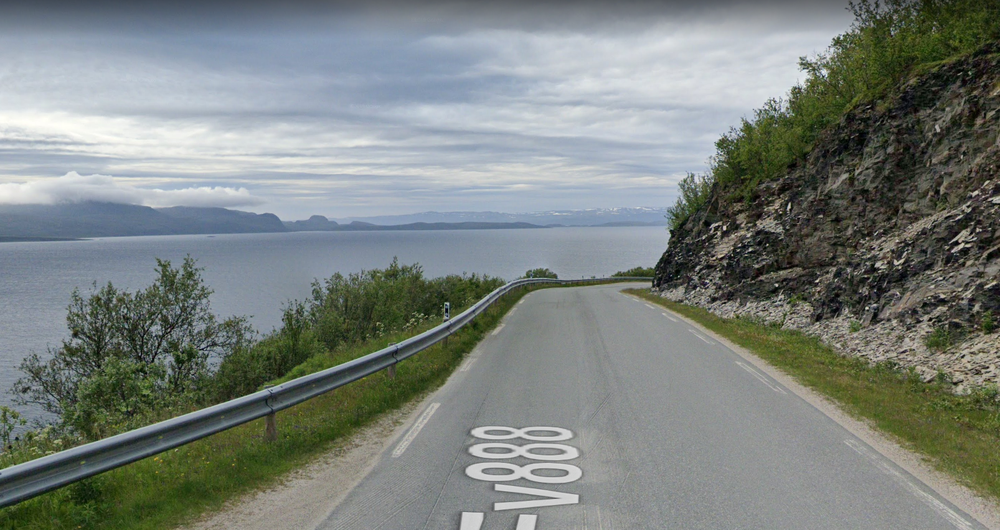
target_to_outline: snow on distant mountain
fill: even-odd
[[[524,213],[478,212],[424,212],[415,214],[348,218],[336,220],[341,223],[348,223],[358,221],[381,225],[394,225],[414,223],[450,223],[473,222],[496,223],[529,223],[539,225],[588,226],[666,226],[666,208],[639,208],[612,208],[577,210],[564,210]]]

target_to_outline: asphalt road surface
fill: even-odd
[[[803,400],[721,344],[661,309],[621,293],[622,285],[540,290],[527,296],[479,346],[422,412],[412,427],[393,443],[368,475],[319,527],[323,529],[452,529],[456,530],[655,529],[978,529],[984,527]]]

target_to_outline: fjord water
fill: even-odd
[[[363,232],[314,232],[109,238],[80,241],[0,244],[0,404],[10,405],[9,389],[20,374],[17,368],[23,358],[32,351],[44,355],[48,347],[57,347],[66,334],[65,315],[71,292],[77,287],[86,296],[94,282],[131,290],[144,287],[154,279],[155,258],[170,260],[176,265],[188,254],[195,258],[213,292],[213,311],[219,316],[248,315],[257,330],[265,333],[280,323],[281,306],[289,300],[308,298],[313,279],[387,266],[395,256],[403,263],[420,263],[427,277],[466,273],[488,274],[510,280],[535,267],[548,267],[564,278],[600,277],[638,266],[653,267],[666,246],[669,233],[662,227],[605,227],[507,230],[407,231]],[[39,410],[21,410],[36,417]]]

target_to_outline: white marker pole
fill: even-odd
[[[450,303],[445,301],[444,306],[444,319],[443,317],[444,322],[448,322],[450,319]],[[446,348],[448,341],[448,336],[445,336],[443,343]]]

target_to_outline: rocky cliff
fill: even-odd
[[[1000,342],[991,327],[1000,319],[1000,48],[1000,42],[960,60],[937,66],[903,85],[877,104],[857,107],[821,135],[806,160],[789,169],[785,177],[763,184],[753,202],[730,199],[716,185],[708,205],[672,232],[669,247],[657,265],[654,288],[667,298],[703,306],[726,316],[747,315],[815,333],[846,353],[913,366],[928,379],[943,371],[960,387],[1000,380]]]

